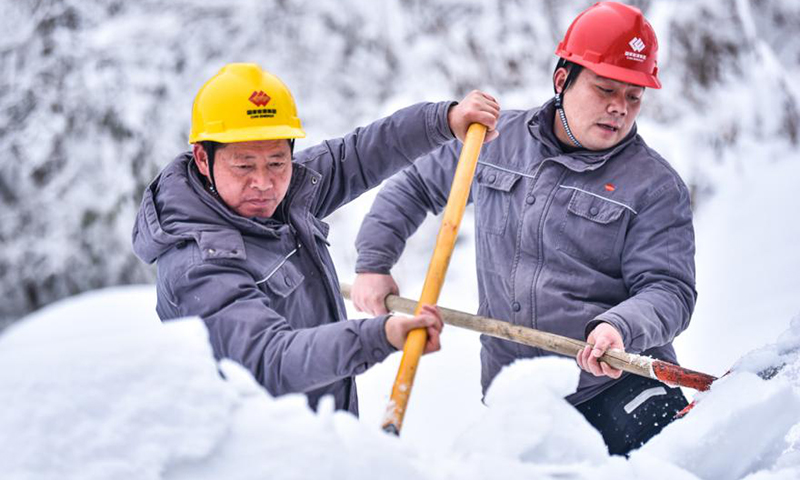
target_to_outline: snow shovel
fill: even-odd
[[[439,307],[444,323],[488,335],[575,358],[578,352],[587,346],[586,342],[530,328],[518,326],[507,322]],[[677,386],[690,388],[700,391],[706,391],[717,378],[707,374],[690,370],[671,363],[645,356],[628,353],[620,350],[610,349],[599,360],[613,367],[630,373],[660,381],[670,386]],[[389,294],[385,301],[388,310],[409,313],[414,311],[417,301]],[[351,285],[341,283],[341,289],[345,298],[350,298]]]
[[[473,123],[468,129],[460,155],[454,178],[433,254],[426,276],[421,296],[415,307],[407,312],[417,316],[423,305],[436,305],[456,240],[458,231],[466,205],[478,158],[487,130],[484,125]],[[404,345],[403,354],[382,426],[385,431],[399,436],[419,361],[427,341],[427,331],[423,328],[413,330],[408,334]]]

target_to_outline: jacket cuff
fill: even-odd
[[[362,320],[360,332],[362,347],[364,350],[364,356],[367,363],[371,365],[381,362],[390,354],[397,351],[388,341],[385,332],[385,324],[391,314],[387,314],[378,317]]]
[[[445,143],[454,139],[455,137],[449,126],[448,119],[448,114],[451,107],[455,106],[459,102],[449,101],[433,104],[434,108],[428,109],[426,116],[426,125],[429,136],[432,142],[436,145],[440,145]]]
[[[587,338],[593,329],[601,323],[607,323],[613,326],[621,334],[626,351],[631,351],[632,353],[636,350],[632,344],[631,346],[632,333],[628,324],[619,316],[613,313],[606,312],[592,319],[586,326],[584,334],[584,337]]]
[[[362,252],[358,252],[355,268],[355,272],[358,274],[363,273],[376,273],[389,275],[394,262],[392,259],[384,255],[374,253]]]

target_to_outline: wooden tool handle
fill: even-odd
[[[480,124],[471,124],[468,130],[456,170],[454,179],[445,209],[443,221],[438,234],[435,249],[425,279],[420,299],[413,311],[414,315],[419,314],[422,305],[436,305],[456,240],[458,231],[466,204],[480,152],[487,130],[485,126]],[[407,336],[400,365],[384,420],[383,430],[399,435],[419,362],[427,340],[427,333],[425,329],[417,329],[410,332]]]
[[[584,349],[588,344],[582,341],[530,328],[515,325],[503,321],[440,307],[442,318],[446,324],[478,332],[487,335],[542,349],[574,358],[578,352]],[[706,391],[717,378],[711,375],[695,371],[667,362],[618,350],[608,350],[599,360],[615,368],[644,377],[658,380],[668,385],[690,388],[701,391]],[[389,294],[385,300],[386,308],[392,311],[410,313],[415,310],[417,301]],[[350,298],[351,285],[341,284],[341,289],[345,298]]]

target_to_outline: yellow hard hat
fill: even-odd
[[[192,115],[192,125],[189,143],[208,141],[227,143],[261,140],[290,139],[305,137],[296,109],[294,100],[289,90],[281,80],[254,64],[244,63],[233,63],[225,66],[201,88],[194,100]]]

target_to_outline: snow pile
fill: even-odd
[[[793,428],[800,428],[800,394],[787,382],[776,380],[766,381],[751,373],[738,373],[720,380],[713,389],[684,419],[671,425],[649,443],[642,447],[641,452],[671,461],[702,478],[743,478],[748,474],[781,466],[793,468],[794,475],[800,475],[800,458],[795,457],[793,462],[786,451],[795,449],[790,433]],[[640,453],[635,451],[634,458]]]
[[[143,315],[138,305],[152,305],[153,289],[121,288],[102,293],[92,293],[63,302],[11,327],[0,339],[0,433],[0,461],[5,479],[40,478],[118,479],[201,478],[358,478],[376,464],[391,470],[393,479],[416,477],[415,469],[402,460],[399,442],[363,425],[350,415],[333,412],[331,402],[317,416],[307,408],[304,396],[294,395],[275,400],[265,393],[245,370],[228,360],[218,365],[227,382],[219,375],[203,322],[194,318],[162,325],[150,313]]]
[[[739,478],[757,472],[752,478],[800,478],[800,371],[800,318],[796,318],[777,342],[752,352],[743,358],[732,370],[731,374],[717,381],[710,392],[698,396],[699,403],[684,419],[669,426],[658,436],[639,451],[672,461],[703,478]]]
[[[124,316],[100,293],[33,316],[0,338],[0,363],[2,367],[0,425],[0,460],[7,478],[25,478],[25,474],[32,476],[75,478],[158,478],[165,465],[201,458],[209,454],[226,429],[225,421],[234,405],[235,397],[217,380],[216,368],[204,328],[197,322],[180,322],[165,328],[153,321],[135,321],[135,315]],[[95,313],[86,310],[85,305],[107,304]]]
[[[214,362],[203,323],[194,318],[161,325],[152,314],[153,287],[130,287],[91,293],[62,302],[13,325],[0,336],[0,462],[8,479],[125,479],[402,478],[457,479],[506,478],[661,478],[665,479],[740,478],[750,474],[759,479],[797,478],[800,473],[800,409],[799,376],[800,320],[777,342],[745,358],[734,373],[718,382],[686,418],[667,427],[661,435],[627,459],[608,456],[598,433],[562,399],[577,384],[578,370],[572,360],[551,358],[516,362],[502,372],[486,394],[487,408],[478,415],[464,416],[455,444],[432,450],[379,432],[378,428],[345,413],[332,411],[332,402],[323,402],[318,413],[311,412],[300,394],[273,399],[240,366],[228,361]],[[768,382],[753,374],[786,363]],[[462,409],[455,398],[440,399],[457,412]],[[361,390],[363,402],[377,393]]]
[[[481,422],[466,430],[458,444],[460,450],[479,452],[483,455],[515,459],[523,462],[560,465],[575,463],[595,463],[604,461],[607,454],[602,438],[585,420],[581,414],[567,403],[559,400],[575,391],[580,371],[572,360],[551,357],[536,361],[520,360],[506,368],[487,391],[486,404],[490,407]]]

